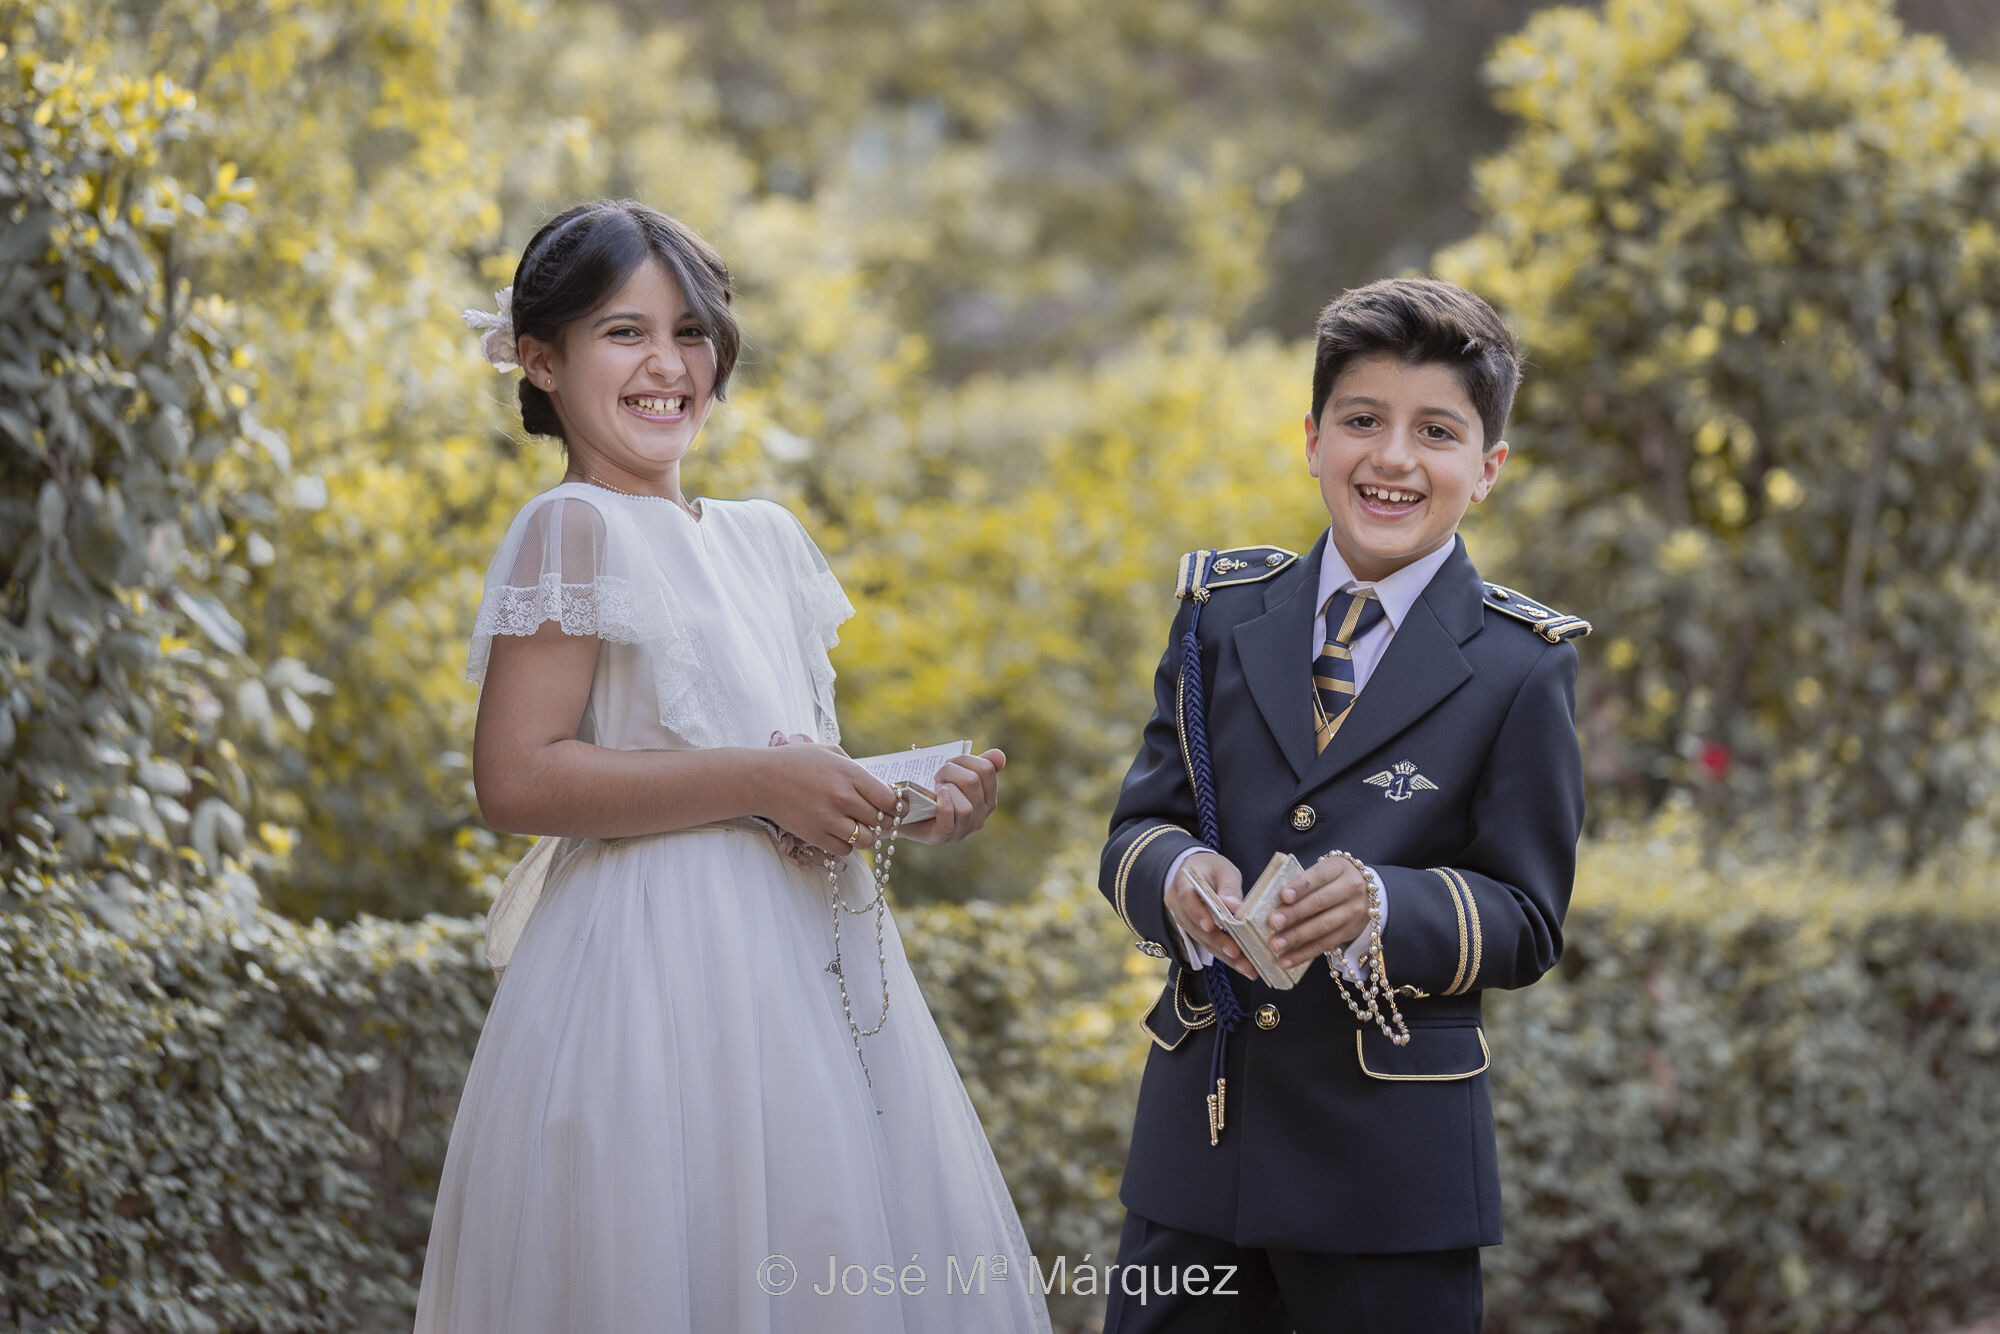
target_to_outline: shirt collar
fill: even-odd
[[[1351,589],[1372,588],[1382,604],[1392,631],[1399,629],[1402,622],[1454,549],[1456,534],[1449,536],[1438,548],[1400,568],[1379,581],[1369,582],[1355,579],[1333,540],[1330,529],[1324,543],[1316,605],[1322,610],[1334,593]]]

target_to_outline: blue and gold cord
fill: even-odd
[[[1205,702],[1197,624],[1206,599],[1197,596],[1189,627],[1180,641],[1182,666],[1188,686],[1186,697],[1188,755],[1201,838],[1208,848],[1220,852],[1220,838],[1205,720]],[[1213,1006],[1217,1029],[1210,1069],[1208,1104],[1212,1146],[1218,1143],[1224,1124],[1226,1097],[1225,1067],[1228,1039],[1244,1017],[1227,976],[1227,966],[1218,959],[1210,962],[1202,971],[1203,984]]]

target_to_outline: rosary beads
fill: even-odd
[[[872,1078],[860,1040],[880,1033],[887,1021],[890,1001],[886,954],[887,895],[895,846],[908,804],[899,798],[893,818],[878,812],[874,833],[871,875],[874,892],[868,902],[851,909],[842,903],[840,885],[841,859],[829,854],[821,862],[828,876],[831,909],[834,957],[826,969],[836,977],[843,1011],[858,1061],[872,1090]],[[855,1020],[844,969],[840,941],[840,925],[843,912],[858,915],[873,910],[879,975],[881,979],[881,1009],[872,1027],[863,1029]]]
[[[1330,972],[1350,1011],[1365,1025],[1373,1022],[1394,1045],[1404,1046],[1411,1040],[1408,1027],[1396,1003],[1394,991],[1387,982],[1381,939],[1383,887],[1375,873],[1350,852],[1334,850],[1319,858],[1344,857],[1363,877],[1367,892],[1370,941],[1364,962],[1366,974],[1358,983],[1362,1005],[1349,990],[1347,961],[1343,949],[1337,947],[1325,952]],[[1386,1017],[1380,1009],[1383,1003],[1389,1008]]]

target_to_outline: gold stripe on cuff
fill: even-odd
[[[1462,890],[1467,907],[1471,932],[1471,952],[1469,972],[1465,980],[1464,991],[1469,992],[1476,986],[1483,957],[1483,935],[1481,921],[1475,897],[1463,875],[1455,869],[1451,869],[1450,874]]]
[[[1451,982],[1441,994],[1448,996],[1455,994],[1466,979],[1466,972],[1470,949],[1466,907],[1459,894],[1457,884],[1446,870],[1439,868],[1431,868],[1446,886],[1456,913],[1459,936],[1459,955],[1457,969]]]
[[[1118,914],[1135,937],[1144,939],[1131,922],[1126,907],[1126,897],[1129,874],[1139,854],[1149,843],[1166,833],[1180,830],[1178,826],[1168,823],[1158,826],[1136,837],[1122,856],[1114,880],[1114,905]]]

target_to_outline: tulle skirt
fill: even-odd
[[[826,873],[795,866],[760,832],[710,827],[581,847],[557,867],[507,969],[476,1049],[446,1156],[417,1310],[417,1334],[637,1334],[641,1331],[762,1334],[1031,1331],[1050,1327],[1020,1224],[974,1111],[914,982],[892,920],[884,934],[891,1016],[879,1036],[863,1039],[873,1087],[858,1063],[836,985]],[[854,1015],[865,1029],[877,1018],[882,996],[872,914],[843,918],[840,941]],[[841,880],[846,902],[864,903],[873,886],[857,857]]]

